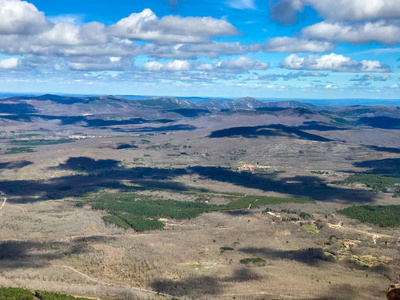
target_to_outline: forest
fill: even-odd
[[[267,205],[286,203],[314,203],[314,200],[303,198],[286,198],[272,197],[249,195],[243,196],[224,205],[214,205],[201,202],[179,201],[168,199],[152,199],[152,197],[135,193],[108,193],[104,192],[91,197],[81,198],[82,202],[77,202],[77,206],[82,206],[86,203],[96,210],[107,210],[111,214],[103,217],[103,219],[107,224],[114,224],[125,229],[132,227],[136,232],[142,232],[148,230],[154,230],[163,228],[164,224],[157,218],[169,218],[178,220],[195,218],[201,214],[214,211],[237,210],[256,208]]]
[[[32,292],[26,289],[16,288],[12,288],[0,287],[0,300],[33,300],[37,299],[44,300],[90,300],[87,298],[82,298],[58,293],[42,291],[38,291]]]
[[[351,218],[356,219],[362,222],[375,224],[381,227],[393,227],[400,226],[400,205],[375,206],[367,205],[362,206],[353,206],[337,211]]]
[[[360,183],[364,184],[368,187],[376,191],[387,192],[390,188],[396,191],[400,190],[400,175],[396,175],[374,174],[368,174],[362,173],[364,174],[355,174],[350,176],[344,180],[334,183],[343,184],[349,184]]]

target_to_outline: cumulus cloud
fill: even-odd
[[[95,22],[84,24],[76,24],[67,19],[62,18],[54,24],[47,20],[42,12],[38,11],[34,5],[23,1],[15,0],[0,0],[0,53],[7,54],[22,54],[73,56],[85,55],[102,56],[133,56],[141,54],[147,54],[158,57],[182,59],[187,58],[194,58],[198,56],[217,57],[222,54],[243,54],[247,49],[240,43],[220,43],[210,40],[215,36],[233,35],[237,33],[236,28],[226,21],[212,18],[183,18],[175,16],[167,16],[160,19],[149,9],[121,20],[108,28],[103,23]],[[146,43],[139,47],[132,39],[151,41],[156,43]],[[172,43],[167,45],[160,45],[159,42]]]
[[[54,26],[51,30],[45,32],[38,36],[38,39],[43,43],[53,45],[62,45],[73,46],[97,44],[102,44],[106,42],[107,38],[105,32],[105,25],[97,22],[86,23],[82,26],[75,25],[71,23],[59,23]]]
[[[256,80],[276,81],[279,79],[286,81],[297,79],[304,77],[324,77],[328,76],[328,74],[317,72],[306,72],[301,71],[297,72],[291,72],[287,74],[269,74],[261,76],[257,76],[257,78],[252,78]]]
[[[0,37],[0,53],[11,55],[26,55],[30,54],[35,55],[56,55],[61,57],[80,56],[135,56],[142,53],[140,51],[140,46],[133,42],[112,38],[105,43],[96,43],[91,39],[80,37],[81,36],[76,37],[73,35],[67,35],[57,38],[55,35],[54,39],[48,36],[44,37],[40,35],[30,36],[5,35]]]
[[[324,41],[311,40],[299,38],[285,37],[278,37],[268,40],[265,46],[264,50],[268,52],[326,52],[330,51],[335,47],[332,43]]]
[[[271,19],[285,25],[293,24],[297,21],[298,11],[301,11],[303,9],[304,5],[302,0],[270,0],[269,5],[270,11],[270,15]]]
[[[108,28],[109,33],[114,36],[125,38],[152,41],[163,43],[194,43],[210,41],[211,37],[218,36],[230,36],[238,33],[237,29],[231,24],[224,20],[220,20],[210,17],[189,17],[183,18],[176,16],[166,16],[160,19],[149,9],[145,9],[140,13],[133,13],[128,17],[121,20]]]
[[[283,62],[281,63],[281,67],[290,69],[305,70],[327,70],[343,72],[391,72],[390,66],[385,65],[381,65],[380,61],[364,60],[360,62],[352,60],[348,57],[347,57],[333,53],[321,56],[317,55],[309,55],[304,57],[300,57],[295,54],[293,54],[285,58]]]
[[[49,19],[32,4],[24,1],[16,0],[0,0],[0,53],[10,55],[21,55],[21,69],[32,68],[52,68],[56,65],[56,69],[89,70],[121,70],[125,69],[121,62],[129,63],[129,59],[138,55],[148,55],[154,58],[162,58],[182,60],[201,56],[215,58],[221,55],[239,55],[247,52],[247,47],[238,42],[219,42],[213,41],[214,37],[234,35],[238,33],[237,29],[227,21],[207,17],[203,18],[193,17],[166,16],[160,19],[149,9],[131,15],[108,27],[98,22],[92,22],[84,24],[72,16],[53,17]],[[164,66],[162,70],[187,70],[188,62],[182,65],[170,63]],[[77,61],[92,56],[96,61],[89,62]],[[133,40],[141,40],[146,42],[139,44]],[[118,61],[110,60],[110,57],[121,59]],[[47,61],[41,58],[48,57]]]
[[[195,69],[199,71],[212,71],[214,69],[214,65],[209,63],[195,63],[194,66],[195,64]]]
[[[76,57],[70,58],[65,62],[66,66],[75,71],[122,71],[127,70],[133,66],[133,64],[130,58],[114,57],[96,57],[86,56],[84,57]]]
[[[167,71],[189,71],[191,67],[189,62],[188,61],[176,60],[175,61],[169,62],[165,65],[164,65],[163,69]]]
[[[338,87],[338,86],[330,84],[324,86],[326,87],[324,88],[329,89],[337,89]]]
[[[256,7],[254,1],[255,0],[228,0],[230,1],[226,1],[226,4],[231,7],[237,9],[256,9]]]
[[[145,63],[142,67],[144,67],[142,68],[148,71],[155,71],[153,72],[159,71],[163,68],[164,64],[154,61],[153,61]]]
[[[302,30],[303,34],[312,38],[338,42],[346,42],[354,44],[364,44],[376,41],[385,44],[393,45],[400,42],[400,23],[389,22],[385,21],[369,22],[358,24],[348,25],[341,23],[330,23],[324,21],[307,27]]]
[[[143,65],[142,68],[147,71],[157,72],[158,71],[188,71],[192,68],[191,67],[190,63],[188,61],[178,60],[174,60],[176,61],[172,61],[165,64],[155,61],[148,62]]]
[[[339,1],[335,0],[327,0],[323,1],[319,0],[304,0],[305,4],[313,6],[319,13],[327,19],[334,20],[341,20],[356,21],[380,19],[396,18],[400,16],[400,6],[398,0],[343,0]]]
[[[20,34],[24,35],[36,33],[40,32],[48,28],[50,25],[45,17],[43,12],[39,12],[36,7],[32,4],[25,1],[13,0],[0,0],[0,34]]]
[[[9,59],[4,59],[0,60],[0,69],[13,69],[17,68],[19,61],[19,59],[17,58],[7,58]]]
[[[216,42],[215,41],[208,43],[184,44],[168,45],[161,45],[150,43],[143,45],[142,52],[156,58],[179,59],[184,59],[195,58],[199,56],[207,57],[211,58],[215,58],[221,55],[237,55],[246,53],[247,49],[244,45],[239,42]]]
[[[277,21],[286,24],[294,23],[297,19],[297,12],[302,11],[305,6],[311,6],[324,18],[333,21],[360,21],[397,18],[400,17],[400,6],[398,0],[339,0],[279,0],[277,1],[270,1],[271,17]]]
[[[92,45],[82,45],[70,47],[64,47],[48,48],[50,49],[59,55],[64,56],[135,56],[143,53],[141,47],[135,43],[128,40],[124,40],[113,38],[106,43],[102,44]]]
[[[374,81],[387,81],[390,77],[390,75],[379,76],[372,74],[366,74],[362,76],[357,75],[352,79],[349,80],[352,81],[361,82]]]
[[[251,70],[264,70],[268,69],[269,65],[268,63],[264,63],[258,60],[255,60],[249,57],[241,57],[235,60],[226,60],[218,61],[216,64],[195,62],[191,64],[187,61],[183,60],[175,60],[167,63],[163,63],[156,61],[152,61],[145,63],[142,67],[144,70],[153,72],[164,71],[183,71],[202,72],[225,73],[242,73]]]
[[[299,39],[293,38],[293,43],[286,37],[272,39],[270,48],[279,52],[302,52],[296,51],[296,47],[300,49],[303,47],[310,52],[318,52],[311,49],[320,47],[329,49],[325,51],[333,50],[333,42],[346,42],[352,44],[368,44],[373,42],[377,42],[388,45],[394,45],[400,42],[400,0],[343,0],[270,0],[271,19],[284,24],[290,24],[296,22],[298,15],[306,6],[311,6],[326,20],[302,29],[302,37]]]
[[[220,61],[216,64],[216,68],[222,70],[230,71],[235,72],[241,72],[249,70],[265,70],[269,68],[269,64],[268,63],[264,63],[258,60],[255,60],[250,57],[241,57],[235,60],[226,60]]]

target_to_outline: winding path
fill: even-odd
[[[126,286],[114,284],[112,284],[93,278],[69,266],[63,265],[61,267],[66,268],[82,276],[91,281],[105,285],[113,287],[117,287],[131,289],[139,292],[148,293],[156,295],[161,295],[169,299],[171,299],[175,297],[173,296],[165,293],[159,292],[152,290],[130,286]]]
[[[356,229],[357,228],[345,227],[343,224],[342,220],[332,211],[322,203],[320,201],[316,202],[321,206],[327,211],[335,218],[338,220],[338,226],[332,227],[333,228],[344,231],[353,232],[366,235],[367,236],[371,237],[375,245],[376,244],[378,238],[388,238],[398,240],[400,239],[400,237],[398,236],[389,235],[385,234],[381,234],[364,230]]]
[[[6,194],[4,192],[0,191],[0,199],[1,197],[3,198],[3,202],[0,207],[0,211],[3,209],[7,201]]]

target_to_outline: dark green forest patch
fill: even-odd
[[[371,223],[383,227],[393,227],[400,226],[400,205],[376,206],[366,205],[362,206],[353,206],[337,211],[351,218],[356,219],[362,222]]]

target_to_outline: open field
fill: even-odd
[[[59,121],[49,117],[29,122],[9,120],[0,135],[0,191],[0,286],[24,288],[69,294],[82,297],[108,299],[301,299],[383,299],[389,285],[399,280],[400,265],[398,227],[382,227],[340,214],[338,210],[356,206],[398,205],[397,190],[400,155],[400,131],[363,126],[357,126],[344,129],[308,127],[309,122],[323,122],[325,115],[306,115],[295,113],[258,113],[248,118],[250,111],[201,115],[194,117],[181,117],[168,124],[152,120],[141,123],[131,121],[83,125],[80,118],[76,123],[69,118]],[[35,152],[13,151],[13,147],[30,147]]]

